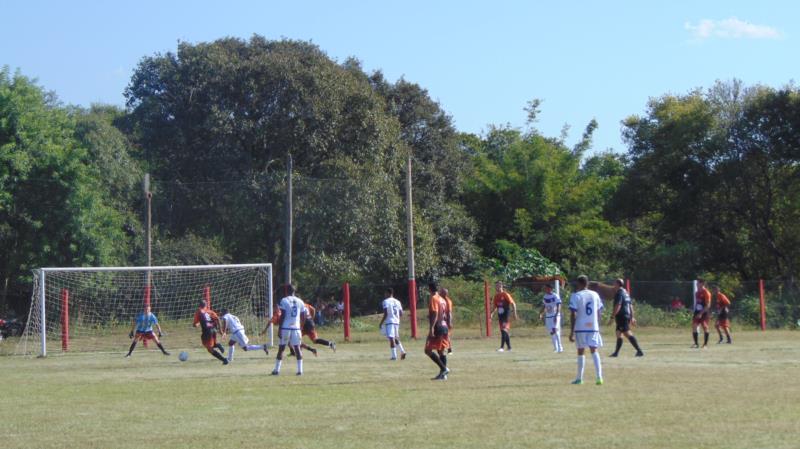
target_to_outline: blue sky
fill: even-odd
[[[524,127],[526,102],[534,97],[544,99],[537,128],[546,135],[558,137],[564,124],[572,126],[567,142],[574,143],[592,117],[599,121],[594,150],[626,151],[620,137],[620,121],[630,114],[643,114],[648,98],[709,87],[718,79],[740,78],[747,85],[764,84],[779,88],[796,78],[800,68],[797,33],[800,22],[800,1],[584,1],[562,2],[510,1],[252,1],[140,1],[136,2],[0,0],[0,64],[16,69],[57,93],[64,103],[87,105],[96,102],[123,105],[123,90],[141,57],[175,50],[178,41],[197,42],[228,36],[247,38],[257,33],[273,40],[282,37],[313,41],[338,62],[355,55],[368,71],[381,69],[390,81],[403,77],[424,87],[454,119],[457,129],[480,134],[491,124]]]

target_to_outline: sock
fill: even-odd
[[[279,372],[280,372],[281,367],[282,363],[282,359],[277,359],[276,357],[276,361],[274,371]]]
[[[732,338],[730,334],[726,328],[726,332],[727,342],[730,343],[732,342]]]
[[[551,335],[551,339],[553,343],[554,348],[555,352],[559,350],[558,337],[555,333]]]
[[[397,357],[397,349],[394,347],[392,347],[391,350],[391,357],[392,359],[396,359]]]
[[[596,374],[596,378],[598,379],[602,379],[602,366],[599,352],[595,352],[591,354],[594,362]]]
[[[561,334],[560,330],[557,330],[556,332],[556,336],[558,348],[558,351],[563,351],[563,347],[561,338]]]
[[[167,354],[169,354],[168,353],[160,342],[158,343],[157,344],[158,348],[163,352],[161,353]]]
[[[317,338],[319,339],[314,340],[314,343],[321,344],[326,346],[330,346],[330,342],[327,340],[321,338]]]
[[[136,340],[134,340],[131,345],[127,354],[127,355],[131,355],[137,343]]]
[[[433,352],[432,351],[429,355],[429,356],[440,369],[440,371],[445,371],[445,367],[440,359],[440,358],[437,353]]]
[[[399,348],[401,353],[406,353],[406,352],[402,344],[398,340],[395,345]]]
[[[578,371],[577,374],[577,380],[581,380],[583,379],[585,360],[585,356],[580,354],[577,358]]]
[[[447,368],[447,356],[445,355],[440,355],[440,357],[439,357],[442,363],[443,369],[444,370],[448,369]]]
[[[693,332],[692,334],[695,346],[696,345],[698,345],[698,332]]]
[[[247,345],[243,348],[245,351],[258,350],[263,350],[264,346],[262,345]],[[233,346],[232,348],[231,346],[231,352],[232,350]]]
[[[216,358],[220,360],[220,361],[227,362],[227,360],[223,355],[216,351],[212,349],[211,354]]]
[[[235,347],[236,346],[232,345],[230,346],[229,347],[229,352],[227,358],[227,359],[229,362],[233,360],[234,350],[235,352]]]
[[[631,335],[629,338],[629,340],[631,344],[637,351],[637,352],[641,352],[641,349],[635,336]]]
[[[501,349],[504,348],[505,342],[505,332],[503,331],[501,331],[501,336],[500,334],[501,339],[501,343],[500,347]]]
[[[707,332],[705,332],[704,335],[704,346],[707,345],[709,337],[709,333]]]
[[[303,374],[303,359],[298,359],[297,362],[297,373]]]
[[[616,347],[614,353],[614,354],[618,354],[623,344],[623,340],[622,337],[618,337],[616,340]]]
[[[218,349],[221,353],[224,353],[224,347],[219,343],[217,343],[214,347]]]

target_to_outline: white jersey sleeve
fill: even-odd
[[[222,319],[224,320],[227,332],[231,334],[244,329],[244,327],[241,323],[238,317],[229,313],[223,316]]]
[[[385,323],[390,324],[400,324],[400,317],[402,313],[402,306],[398,299],[391,297],[383,300],[382,307],[386,313],[386,318]]]
[[[599,332],[600,313],[604,306],[602,301],[596,292],[589,290],[581,290],[571,295],[569,307],[575,314],[575,332]]]
[[[282,299],[279,306],[282,312],[282,320],[281,329],[296,330],[300,329],[301,314],[305,312],[306,308],[304,303],[301,299],[294,296],[289,296]]]

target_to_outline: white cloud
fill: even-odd
[[[684,28],[689,31],[694,39],[699,40],[703,40],[712,38],[731,39],[777,39],[781,37],[781,32],[775,28],[764,25],[758,25],[743,21],[735,17],[720,20],[703,19],[696,24],[686,22]]]

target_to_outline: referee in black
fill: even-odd
[[[631,326],[636,324],[633,305],[630,296],[623,286],[623,280],[618,278],[615,282],[614,308],[609,325],[613,319],[616,325],[616,349],[609,357],[617,357],[623,343],[622,334],[626,337],[636,350],[635,357],[642,357],[644,354],[640,347],[636,338],[631,331]]]

